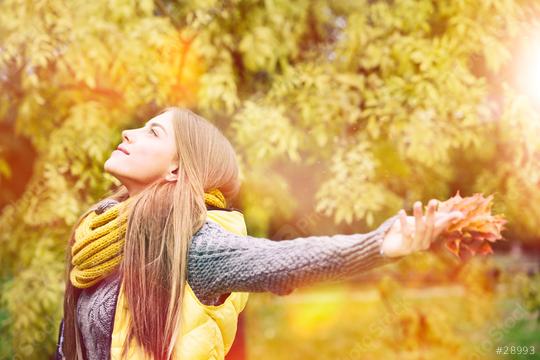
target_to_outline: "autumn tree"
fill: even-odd
[[[98,1],[41,1],[5,0],[0,3],[0,116],[3,137],[27,138],[36,154],[32,175],[21,196],[5,205],[0,216],[0,283],[4,317],[0,357],[16,352],[26,359],[42,358],[44,353],[53,353],[61,311],[65,244],[72,226],[79,215],[118,181],[102,171],[103,163],[120,140],[120,129],[137,126],[164,107],[174,105],[188,106],[220,126],[238,150],[244,186],[239,200],[254,235],[268,235],[272,220],[306,203],[337,224],[353,224],[358,231],[371,227],[416,200],[447,199],[459,189],[464,196],[472,192],[495,193],[495,212],[505,212],[512,235],[528,238],[538,235],[540,216],[539,170],[539,112],[534,103],[517,88],[510,75],[517,61],[516,41],[536,26],[540,5],[534,1],[516,0],[464,1],[444,0],[356,1],[334,0],[263,1],[247,0],[200,1],[130,0]],[[0,143],[0,182],[16,175],[19,164],[7,162],[8,143]],[[292,183],[282,168],[290,166],[306,169],[307,194]]]

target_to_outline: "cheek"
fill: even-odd
[[[167,170],[168,162],[166,154],[160,149],[149,149],[145,151],[135,152],[126,157],[126,161],[132,169],[135,175],[141,178],[147,178],[152,180],[164,174]]]

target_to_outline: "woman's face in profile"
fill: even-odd
[[[164,179],[172,181],[176,179],[177,159],[174,131],[170,112],[165,112],[151,119],[142,127],[136,129],[124,130],[122,134],[122,143],[111,154],[104,164],[104,170],[115,177],[126,186],[130,194],[133,195],[157,180]]]

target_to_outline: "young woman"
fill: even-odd
[[[122,131],[123,141],[104,164],[104,170],[116,177],[123,185],[83,214],[75,226],[66,253],[66,284],[64,302],[64,317],[61,323],[56,355],[58,359],[174,359],[191,360],[224,359],[235,337],[238,315],[245,307],[249,292],[270,292],[281,295],[289,294],[295,288],[323,281],[338,281],[401,258],[410,253],[425,250],[452,221],[463,216],[460,212],[443,213],[436,210],[438,202],[431,199],[424,217],[420,201],[415,203],[412,217],[402,210],[374,230],[366,234],[318,236],[279,241],[248,236],[242,214],[226,205],[237,193],[240,185],[235,153],[230,143],[215,126],[189,110],[171,107],[146,123],[144,127]]]

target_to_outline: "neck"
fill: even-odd
[[[144,190],[148,185],[149,184],[143,184],[125,179],[119,179],[121,182],[126,188],[130,197],[132,197],[138,194]]]

